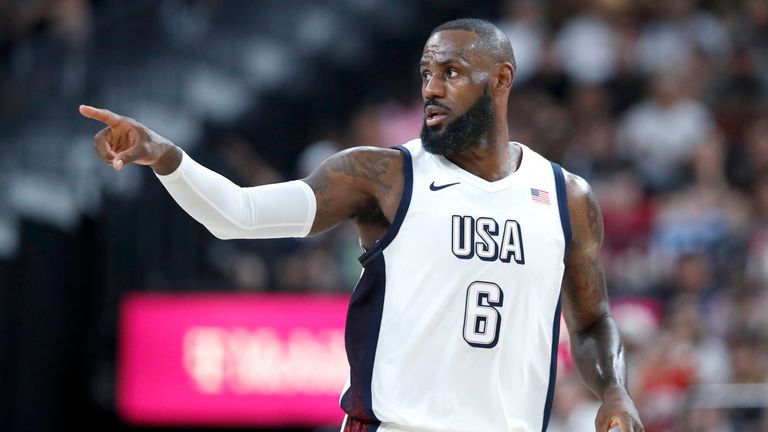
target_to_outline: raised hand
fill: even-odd
[[[167,174],[175,170],[181,162],[181,151],[168,140],[131,118],[122,116],[105,109],[101,109],[81,104],[79,111],[85,117],[101,122],[107,126],[94,136],[94,147],[98,157],[118,171],[130,163],[151,166],[157,173],[162,175]]]

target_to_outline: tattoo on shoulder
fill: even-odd
[[[597,240],[601,240],[603,235],[603,223],[601,213],[598,202],[593,192],[590,190],[586,196],[587,216],[590,234],[593,239]]]
[[[351,177],[358,178],[374,182],[378,185],[387,190],[391,189],[392,185],[387,182],[382,178],[389,170],[391,161],[390,157],[372,153],[365,152],[361,152],[354,155],[350,153],[343,154],[328,167],[330,171],[347,175]]]
[[[582,178],[576,175],[568,173],[567,183],[569,198],[574,200],[569,202],[569,209],[574,220],[579,221],[580,233],[583,233],[582,239],[586,241],[595,241],[602,244],[604,232],[602,215],[596,195],[588,183]]]
[[[566,275],[568,289],[564,291],[564,295],[568,302],[569,320],[574,329],[579,331],[594,322],[599,316],[605,312],[607,306],[605,280],[599,255],[604,233],[602,216],[597,198],[586,181],[577,176],[572,175],[569,180],[569,197],[574,197],[572,212],[573,220],[576,224],[574,234],[578,232],[580,239],[569,252],[566,265]]]
[[[318,193],[324,192],[327,188],[330,183],[330,179],[328,173],[328,167],[322,167],[312,173],[307,179],[308,182],[313,189]]]

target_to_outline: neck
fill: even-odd
[[[484,137],[473,147],[465,151],[454,153],[447,157],[451,162],[476,176],[492,182],[505,178],[517,170],[521,161],[522,151],[518,145],[509,146],[509,134],[506,121],[497,121],[496,125],[489,135]]]

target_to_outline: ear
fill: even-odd
[[[504,90],[508,91],[512,86],[515,74],[515,70],[511,63],[505,62],[499,65],[497,70],[495,84],[495,89],[500,90]]]

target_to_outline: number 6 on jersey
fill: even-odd
[[[496,308],[503,306],[503,292],[497,284],[483,281],[476,281],[469,285],[467,293],[464,322],[463,337],[470,346],[480,348],[493,348],[498,343],[501,320],[501,315]]]

